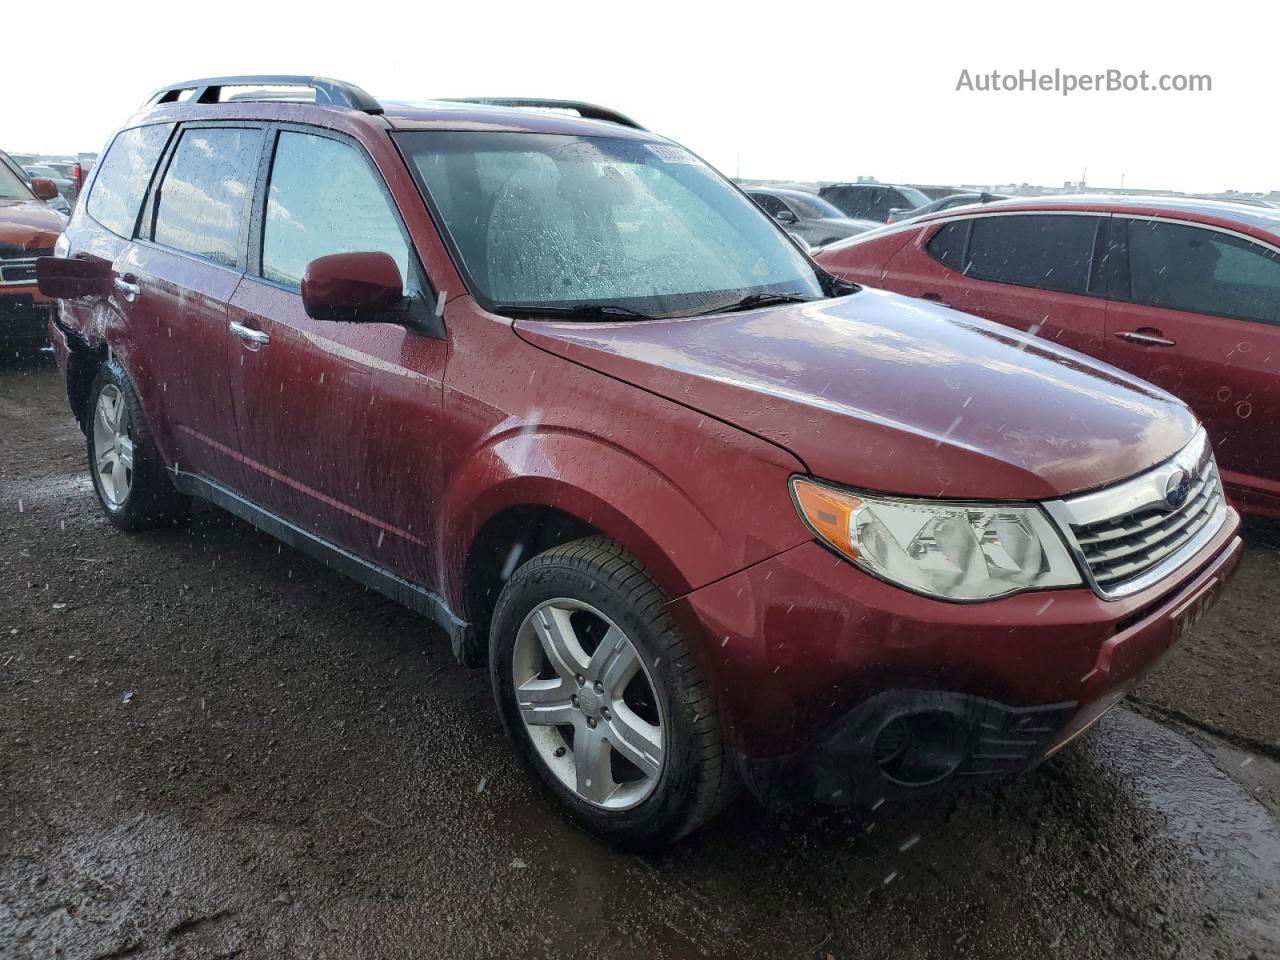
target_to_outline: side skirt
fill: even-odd
[[[444,598],[311,533],[249,501],[225,486],[192,473],[184,473],[171,468],[169,472],[175,486],[181,493],[210,502],[293,548],[434,621],[448,634],[455,655],[461,655],[463,640],[468,624],[450,610]]]

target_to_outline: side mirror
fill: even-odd
[[[36,276],[38,290],[42,295],[51,299],[72,299],[81,297],[108,294],[111,284],[111,264],[105,260],[55,257],[41,257],[36,259]]]
[[[351,322],[379,319],[376,315],[395,309],[404,297],[400,271],[393,258],[385,252],[353,252],[319,257],[308,264],[301,283],[301,292],[304,308],[308,316],[316,320]]]
[[[782,224],[791,225],[798,223],[798,218],[795,213],[787,209],[781,209],[775,215],[775,219]]]
[[[42,177],[33,177],[31,180],[31,188],[36,197],[44,201],[52,200],[57,198],[59,194],[55,184],[52,180]]]

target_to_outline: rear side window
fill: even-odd
[[[321,256],[350,252],[386,252],[400,267],[402,282],[408,285],[409,249],[397,218],[373,168],[357,150],[333,139],[301,133],[281,132],[275,153],[264,222],[262,275],[268,280],[297,289],[309,261]]]
[[[964,273],[975,278],[1069,293],[1084,294],[1088,285],[1090,266],[1099,220],[1096,216],[1072,215],[1020,215],[974,218]]]
[[[190,128],[183,132],[159,189],[153,238],[155,242],[233,267],[240,264],[245,243],[248,202],[253,192],[263,133],[261,129],[217,128]]]
[[[99,165],[87,202],[87,212],[103,227],[124,238],[133,238],[140,207],[154,169],[172,130],[171,123],[133,128],[122,131],[116,137]]]
[[[960,220],[947,223],[934,233],[926,245],[926,250],[931,257],[952,270],[961,271],[971,220]]]
[[[1147,305],[1273,323],[1280,322],[1280,254],[1233,235],[1197,227],[1157,221],[1127,220],[1130,284],[1133,301]]]

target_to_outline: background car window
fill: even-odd
[[[297,288],[308,264],[318,257],[345,252],[385,252],[394,259],[400,270],[402,283],[407,285],[409,249],[396,216],[372,167],[356,149],[330,138],[283,131],[277,145],[270,182],[264,230],[262,274],[267,280]]]
[[[128,238],[133,236],[141,203],[156,164],[172,130],[172,124],[162,124],[132,128],[119,133],[100,162],[87,201],[87,211],[99,224],[117,235]]]
[[[231,266],[240,263],[248,198],[252,193],[263,133],[258,129],[224,128],[192,128],[184,131],[162,182],[158,196],[153,237],[156,242]]]
[[[960,270],[963,262],[964,250],[972,220],[960,220],[944,224],[930,239],[926,245],[926,250],[934,259],[953,270]]]
[[[1280,323],[1280,254],[1235,236],[1201,228],[1157,221],[1128,220],[1129,269],[1132,300],[1153,306],[1274,323]]]
[[[816,196],[810,195],[793,195],[788,198],[792,207],[800,214],[808,218],[816,219],[833,218],[841,218],[845,215],[838,208]]]
[[[776,197],[768,194],[755,193],[750,196],[769,214],[776,217],[777,214],[786,209],[786,205]]]
[[[32,199],[33,195],[24,180],[4,166],[0,165],[0,198],[28,200]]]
[[[1070,293],[1085,293],[1099,217],[1092,216],[1065,215],[1020,215],[974,218],[964,273],[977,278]]]
[[[820,196],[834,204],[845,216],[857,218],[866,218],[872,211],[872,197],[870,191],[862,187],[845,186],[830,188],[821,192]]]

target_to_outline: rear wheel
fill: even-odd
[[[127,376],[115,362],[108,362],[100,368],[90,390],[88,408],[90,418],[86,430],[90,474],[105,515],[116,526],[126,530],[135,530],[173,522],[184,517],[189,507],[189,500],[177,492],[167,474],[146,422],[135,391]]]
[[[714,709],[684,641],[665,610],[665,596],[640,564],[613,542],[594,536],[547,551],[522,566],[506,585],[495,610],[491,632],[491,676],[502,719],[523,758],[579,822],[612,841],[630,846],[670,842],[697,828],[719,812],[730,797],[732,781]]]

